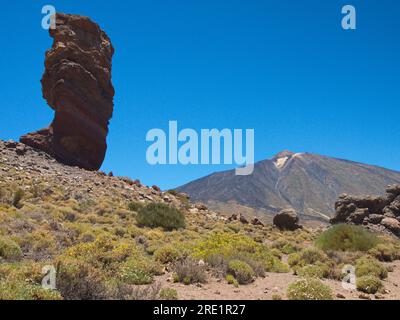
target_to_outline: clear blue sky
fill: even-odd
[[[233,166],[149,166],[144,158],[149,144],[145,140],[146,132],[153,128],[167,128],[169,120],[177,120],[181,128],[255,128],[256,160],[265,159],[284,149],[300,152],[311,152],[374,164],[400,171],[400,2],[396,0],[349,0],[345,1],[297,0],[145,0],[83,1],[17,0],[2,3],[0,26],[1,49],[0,54],[1,78],[0,139],[18,139],[22,134],[47,126],[52,119],[53,113],[41,96],[40,80],[43,72],[44,53],[51,45],[51,37],[41,27],[41,7],[51,3],[61,12],[88,15],[108,33],[116,50],[113,62],[113,81],[116,91],[114,116],[111,122],[107,155],[102,170],[139,179],[146,184],[170,188],[219,170]],[[344,31],[341,27],[341,7],[350,3],[357,8],[357,31]]]

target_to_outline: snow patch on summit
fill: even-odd
[[[276,159],[274,162],[275,167],[279,169],[283,168],[284,167],[286,163],[289,158],[290,157],[283,157]]]
[[[284,168],[287,163],[292,159],[297,158],[301,158],[301,156],[305,153],[297,153],[287,156],[282,156],[275,159],[274,164],[277,169],[281,169]]]

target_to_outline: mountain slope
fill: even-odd
[[[306,218],[326,220],[334,214],[334,202],[341,193],[347,193],[356,195],[369,194],[380,195],[388,184],[395,184],[400,182],[400,172],[389,170],[379,167],[308,153],[295,153],[288,151],[283,151],[270,160],[266,160],[256,163],[253,175],[247,176],[236,176],[234,170],[216,173],[189,183],[176,189],[190,195],[193,200],[205,202],[216,208],[229,210],[239,205],[255,209],[260,212],[273,214],[285,207],[292,207]]]

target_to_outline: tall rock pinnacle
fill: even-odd
[[[47,100],[48,104],[55,112],[55,117],[49,127],[23,136],[19,139],[22,143],[41,150],[53,156],[60,162],[90,170],[98,170],[103,162],[107,148],[106,139],[108,132],[108,125],[113,113],[113,104],[114,90],[111,80],[111,67],[114,50],[110,40],[97,24],[86,17],[76,15],[56,14],[56,28],[50,31],[50,35],[54,40],[52,48],[46,52],[45,71],[41,80],[43,97]]]

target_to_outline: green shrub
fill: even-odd
[[[46,290],[41,287],[41,283],[43,278],[42,271],[43,264],[28,261],[23,261],[16,263],[0,263],[0,300],[60,300],[61,296],[59,292],[52,290]]]
[[[155,260],[161,262],[159,263],[165,264],[173,262],[177,260],[182,257],[182,255],[180,251],[171,245],[167,245],[156,250],[154,253]]]
[[[170,190],[169,190],[166,192],[172,195],[175,196],[179,195],[178,194],[178,192],[176,190],[172,189]]]
[[[378,237],[374,234],[368,231],[364,228],[360,226],[351,225],[347,224],[339,224],[333,226],[321,234],[317,239],[315,243],[317,247],[325,251],[333,250],[336,251],[368,251],[379,243]]]
[[[18,259],[22,256],[22,252],[21,249],[18,244],[8,238],[0,237],[0,257],[6,260],[14,260]]]
[[[380,278],[378,279],[383,279],[387,278],[388,272],[385,266],[375,259],[367,257],[359,258],[356,262],[356,276],[358,277],[369,276],[374,276]]]
[[[171,288],[164,288],[160,290],[159,295],[160,299],[163,300],[178,300],[178,294],[176,290]]]
[[[185,227],[185,218],[183,213],[177,209],[164,204],[158,203],[151,203],[139,210],[136,220],[140,226],[146,226],[152,228],[161,227],[166,230],[170,230],[177,229]]]
[[[288,299],[293,300],[333,300],[333,294],[330,288],[322,283],[320,280],[316,279],[309,278],[305,278],[297,281],[289,285],[287,291],[287,295]]]
[[[191,248],[192,256],[198,259],[204,260],[212,266],[225,271],[230,260],[240,260],[252,265],[258,264],[257,268],[261,268],[265,271],[272,272],[288,272],[288,267],[276,257],[271,252],[265,245],[258,243],[251,238],[242,234],[215,232],[198,242]]]
[[[206,278],[205,267],[195,260],[190,258],[186,258],[175,263],[174,268],[174,282],[181,282],[187,285],[195,283],[206,283]]]
[[[65,300],[99,300],[107,298],[107,288],[105,284],[105,280],[102,274],[92,267],[84,262],[72,260],[65,260],[61,263],[59,263],[57,273],[57,289]]]
[[[251,283],[254,279],[255,274],[252,268],[246,262],[238,260],[233,260],[229,262],[228,267],[228,271],[227,269],[228,274],[232,274],[238,282],[240,284],[246,284]]]
[[[4,281],[0,281],[0,300],[59,300],[63,299],[58,291],[50,290],[44,290],[41,286],[28,283],[25,281],[6,281],[2,280]]]
[[[124,283],[134,285],[140,285],[149,284],[153,283],[154,279],[154,275],[157,275],[161,273],[160,266],[154,261],[148,258],[140,257],[132,257],[125,262],[121,265],[118,273],[119,277]]]
[[[327,267],[323,265],[307,265],[297,270],[297,275],[302,276],[300,277],[304,277],[323,278],[327,276],[328,270],[326,270]]]
[[[287,239],[280,238],[278,239],[272,243],[272,248],[275,248],[279,250],[284,254],[291,254],[296,252],[300,250],[300,249],[299,245],[293,243],[286,240]]]
[[[397,249],[393,244],[389,243],[385,244],[381,243],[382,244],[379,244],[375,247],[371,249],[367,252],[377,259],[384,262],[389,262],[397,260],[399,258],[399,254]]]
[[[145,206],[142,203],[138,202],[129,202],[128,205],[128,209],[131,211],[137,212]]]
[[[301,276],[307,277],[326,278],[330,278],[335,279],[338,277],[337,270],[335,262],[328,257],[323,251],[316,248],[307,248],[296,253],[289,255],[288,260],[289,265],[290,265],[295,273]]]
[[[233,275],[229,274],[226,275],[226,280],[228,284],[235,285],[233,286],[238,287],[239,285],[238,281],[237,281]]]
[[[283,300],[282,299],[282,297],[281,296],[277,294],[273,294],[272,296],[272,300],[277,301]]]
[[[12,202],[12,205],[17,208],[21,208],[21,206],[20,202],[22,199],[24,195],[24,191],[21,189],[17,189],[14,194]]]
[[[381,280],[375,276],[368,275],[370,276],[363,276],[359,278],[357,278],[356,283],[357,290],[370,294],[374,294],[383,288],[383,284]]]
[[[292,267],[303,267],[307,265],[313,265],[311,264],[321,263],[325,262],[329,260],[328,256],[322,251],[318,249],[314,248],[306,248],[300,251],[300,252],[289,255],[288,260],[288,264]]]
[[[288,243],[289,244],[286,244],[282,247],[281,252],[285,254],[289,254],[299,251],[299,248],[298,247]]]
[[[86,243],[80,243],[72,247],[67,248],[59,258],[60,262],[67,258],[74,258],[90,265],[100,270],[113,270],[118,264],[127,260],[127,258],[133,256],[140,257],[142,253],[133,243],[122,241],[114,241],[111,237],[99,236],[95,241]]]
[[[143,269],[139,267],[135,266],[124,267],[120,272],[120,276],[121,280],[122,281],[127,284],[136,285],[142,285],[149,284],[153,283],[154,280],[153,275],[147,272]]]

